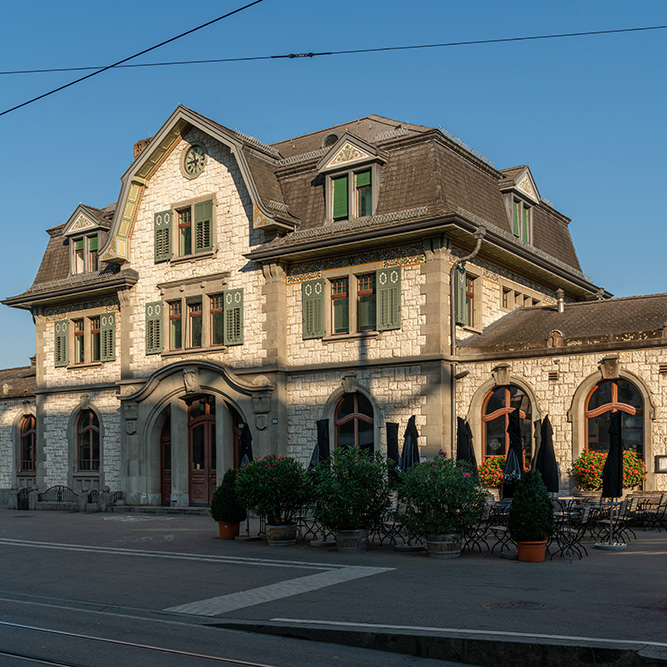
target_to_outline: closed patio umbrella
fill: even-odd
[[[547,414],[542,422],[540,433],[540,439],[541,443],[535,459],[534,469],[540,472],[543,480],[549,492],[556,493],[559,491],[559,474],[553,444],[553,431]]]
[[[399,464],[396,469],[399,473],[419,463],[420,459],[418,448],[418,434],[415,422],[416,418],[413,414],[410,418],[404,434],[404,440],[403,449],[400,457]]]
[[[468,422],[457,416],[457,444],[456,461],[468,461],[473,467],[475,479],[478,475],[477,464],[472,441],[472,433]]]
[[[396,467],[399,462],[398,431],[399,425],[398,423],[388,422],[386,424],[387,438],[387,457],[391,462],[390,472],[394,477],[396,474]]]
[[[502,498],[512,498],[517,484],[521,479],[522,471],[523,467],[522,462],[522,449],[521,426],[520,414],[518,409],[515,409],[509,414],[507,432],[509,435],[509,446],[503,478]]]
[[[622,422],[621,411],[611,412],[610,418],[609,437],[609,449],[602,473],[602,498],[608,498],[612,499],[621,497],[623,490],[623,447],[621,429]],[[620,550],[626,548],[625,543],[614,543],[614,503],[610,502],[610,514],[609,537],[608,543],[596,543],[595,548],[611,550]]]
[[[253,461],[252,442],[252,436],[248,424],[244,423],[241,431],[238,456],[239,462],[239,468],[247,465]]]
[[[310,465],[312,466],[322,462],[328,459],[330,455],[329,436],[329,419],[321,419],[316,422],[317,434],[317,441],[311,457]]]

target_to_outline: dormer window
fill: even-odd
[[[332,202],[332,217],[333,221],[345,220],[351,217],[357,218],[372,215],[373,209],[372,174],[371,168],[360,171],[347,173],[331,177]]]
[[[81,274],[98,270],[98,257],[97,253],[98,247],[98,236],[95,234],[78,237],[74,237],[69,241],[72,247],[71,256],[71,274]]]
[[[378,188],[380,173],[380,166],[387,158],[379,152],[376,147],[347,133],[332,144],[331,149],[318,164],[317,169],[324,175],[324,182],[327,220],[336,222],[372,216],[376,211],[378,200]]]
[[[532,243],[532,207],[519,198],[513,197],[513,232],[514,236],[527,243]]]

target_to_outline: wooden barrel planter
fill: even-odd
[[[427,535],[425,538],[428,556],[433,558],[444,559],[459,557],[461,554],[462,542],[462,538],[460,534],[444,534],[442,535]]]
[[[296,524],[288,525],[272,525],[266,524],[266,530],[267,542],[269,546],[292,546],[296,544],[297,528]]]
[[[354,529],[352,530],[341,530],[336,532],[335,536],[338,552],[343,553],[365,553],[367,549],[368,537],[367,529]]]

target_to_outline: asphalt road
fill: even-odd
[[[217,525],[207,516],[127,513],[93,514],[50,512],[20,512],[0,509],[0,665],[51,664],[103,667],[110,665],[170,665],[257,664],[284,667],[327,665],[446,665],[440,661],[319,642],[256,634],[218,627],[229,622],[266,623],[300,626],[316,623],[319,627],[418,634],[471,635],[492,639],[538,637],[545,641],[618,642],[667,642],[667,533],[640,533],[624,552],[591,552],[584,560],[555,559],[541,564],[518,563],[489,553],[465,553],[460,559],[435,561],[420,553],[399,553],[388,547],[371,547],[365,555],[345,555],[301,543],[294,547],[270,548],[263,542],[230,542],[217,539]],[[28,662],[12,655],[35,658]]]

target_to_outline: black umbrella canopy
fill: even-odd
[[[409,419],[404,436],[404,441],[402,453],[400,457],[399,464],[396,468],[399,472],[407,469],[419,463],[420,459],[418,447],[418,434],[415,422],[416,418],[413,414]]]
[[[512,498],[516,485],[521,479],[522,471],[523,467],[522,462],[522,452],[521,421],[518,409],[515,409],[509,414],[507,432],[510,440],[504,473],[502,494],[503,498]]]
[[[329,434],[329,419],[321,419],[316,422],[317,434],[317,440],[311,459],[310,465],[315,465],[328,459],[330,455]]]
[[[540,433],[541,435],[541,443],[536,456],[534,469],[540,472],[543,480],[549,492],[557,493],[559,489],[559,474],[553,444],[553,431],[547,414],[542,422]]]
[[[241,432],[238,455],[239,463],[239,468],[247,465],[253,461],[252,442],[252,436],[248,424],[244,422]]]
[[[617,498],[622,496],[623,482],[623,448],[621,432],[621,411],[611,412],[609,432],[610,438],[609,450],[602,473],[602,497],[607,498]]]
[[[472,433],[468,422],[457,416],[457,446],[456,461],[468,461],[473,467],[475,476],[477,476],[477,464],[472,441]]]

